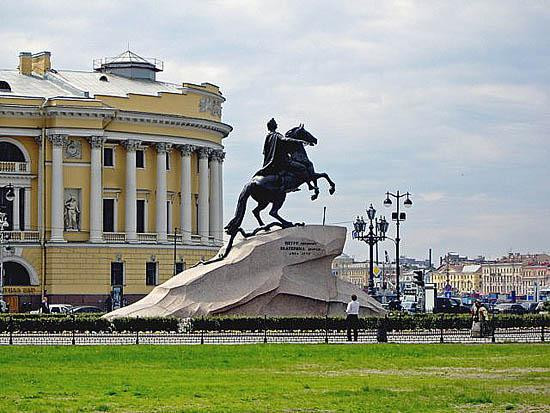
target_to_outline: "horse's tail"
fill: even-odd
[[[236,210],[234,218],[225,226],[226,233],[232,236],[236,235],[243,220],[246,210],[247,201],[251,194],[251,189],[255,182],[250,182],[244,187],[239,196]]]

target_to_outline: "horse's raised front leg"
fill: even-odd
[[[326,173],[314,173],[315,179],[322,178],[324,178],[329,184],[330,185],[329,192],[331,195],[335,193],[335,184]]]
[[[314,178],[312,180],[313,185],[308,182],[308,185],[310,185],[310,190],[314,190],[314,194],[311,195],[311,200],[313,201],[317,199],[320,191],[319,190],[317,180],[318,179]]]

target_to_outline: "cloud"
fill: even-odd
[[[129,44],[139,54],[165,59],[165,70],[158,78],[176,83],[208,81],[219,85],[228,101],[224,104],[224,121],[234,126],[234,131],[224,142],[227,153],[224,173],[226,222],[231,217],[239,191],[260,164],[266,121],[275,115],[283,131],[302,122],[320,141],[307,151],[318,170],[328,172],[337,183],[337,193],[330,197],[324,188],[320,199],[312,204],[306,190],[290,195],[280,214],[295,221],[321,222],[323,206],[327,206],[327,221],[348,224],[372,202],[380,214],[389,214],[381,206],[386,190],[411,191],[414,204],[403,227],[403,253],[425,257],[430,246],[443,255],[447,248],[471,255],[481,253],[496,256],[513,249],[550,250],[545,230],[535,219],[550,203],[548,131],[550,127],[550,9],[543,2],[421,2],[401,1],[328,1],[190,1],[186,2],[104,1],[89,2],[49,1],[8,1],[3,5],[4,17],[0,33],[0,68],[16,68],[18,51],[52,50],[54,67],[90,70],[93,58],[118,54]],[[364,246],[350,240],[345,248],[356,256],[365,256]]]

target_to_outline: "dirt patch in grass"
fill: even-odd
[[[293,371],[295,375],[308,375],[320,377],[362,376],[377,375],[408,376],[427,376],[453,378],[476,379],[490,379],[501,380],[504,378],[518,378],[533,373],[546,373],[550,374],[550,369],[546,368],[521,368],[499,369],[493,369],[453,367],[423,367],[416,369],[354,369],[332,370],[323,370],[318,366],[301,366]]]

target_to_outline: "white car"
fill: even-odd
[[[55,314],[66,314],[70,313],[70,312],[73,307],[72,305],[66,304],[51,304],[49,305],[50,311],[50,313]],[[30,312],[32,314],[41,314],[42,312],[40,308],[39,310],[35,310]]]

